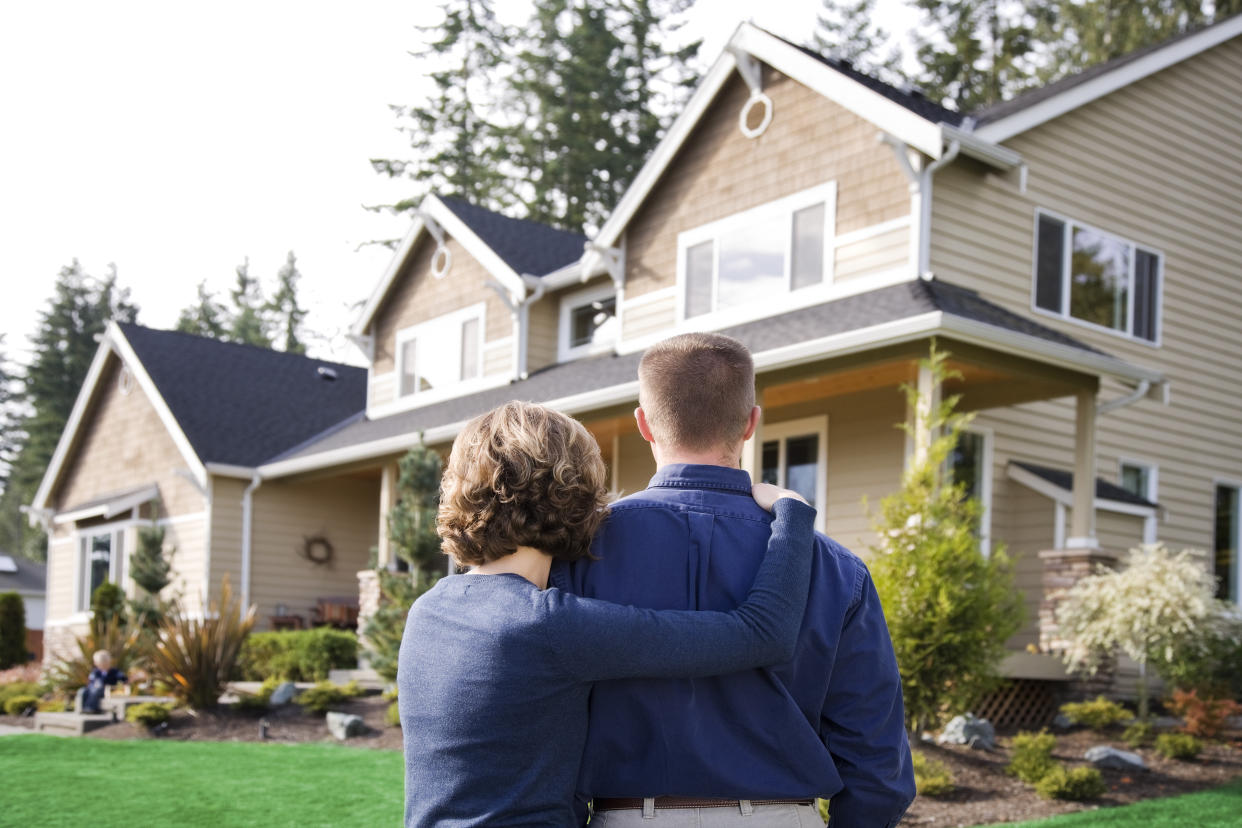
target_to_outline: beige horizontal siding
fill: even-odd
[[[165,527],[165,551],[173,550],[171,556],[171,582],[164,594],[181,594],[188,612],[201,612],[201,600],[206,562],[207,518],[200,520],[174,523]]]
[[[837,247],[835,253],[834,282],[842,282],[874,273],[889,271],[907,266],[909,259],[909,242],[910,232],[908,226],[896,229]]]
[[[556,363],[558,358],[558,338],[560,294],[555,294],[544,297],[530,306],[527,353],[528,367],[531,372]]]
[[[59,621],[72,615],[74,611],[74,558],[77,548],[71,527],[55,527],[48,548],[46,579],[46,616],[48,621]]]
[[[485,348],[483,352],[483,376],[492,376],[512,373],[514,364],[513,345],[513,339],[503,340],[498,344]]]
[[[242,585],[242,558],[243,498],[250,481],[216,477],[213,481],[212,527],[211,538],[211,565],[209,589],[212,598],[218,597],[224,577],[228,576],[234,596],[240,596]],[[268,484],[264,482],[258,491]]]
[[[1030,644],[1038,644],[1038,613],[1043,594],[1043,563],[1037,554],[1054,546],[1055,522],[1053,501],[1005,477],[1003,465],[997,464],[993,466],[993,493],[991,523],[992,549],[997,550],[1003,547],[1013,564],[1014,585],[1023,595],[1024,623],[1008,643],[1009,649],[1023,649]]]
[[[395,370],[380,374],[371,373],[368,391],[368,406],[373,407],[383,405],[395,400],[396,384],[396,375]]]
[[[670,292],[656,299],[635,303],[624,302],[621,308],[623,337],[627,340],[635,340],[665,331],[670,331],[676,326],[676,295]]]
[[[1028,193],[1019,193],[1016,176],[981,175],[975,167],[956,163],[936,174],[933,205],[932,268],[939,278],[978,290],[987,298],[1126,361],[1163,371],[1173,384],[1169,407],[1145,400],[1099,418],[1097,476],[1116,481],[1120,456],[1159,465],[1160,539],[1175,547],[1209,548],[1213,540],[1212,510],[1215,478],[1242,479],[1242,420],[1237,414],[1242,382],[1242,306],[1238,300],[1238,262],[1242,260],[1242,215],[1236,194],[1242,190],[1242,110],[1218,104],[1242,96],[1242,41],[1236,39],[1005,142],[1022,154],[1029,167]],[[1034,217],[1039,206],[1163,252],[1165,262],[1160,348],[1031,311]],[[1015,440],[1011,456],[1068,469],[1073,463],[1073,402],[1069,399],[988,412],[988,419]],[[1127,536],[1141,533],[1139,517],[1120,528],[1107,516],[1100,520],[1101,541],[1116,546]],[[1103,400],[1125,393],[1117,383],[1105,382],[1100,395]]]

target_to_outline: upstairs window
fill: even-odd
[[[559,357],[561,361],[609,350],[617,339],[616,299],[615,288],[610,283],[568,294],[561,299],[558,342]]]
[[[835,219],[835,183],[828,183],[680,234],[678,248],[683,318],[690,318],[725,309],[762,303],[778,296],[831,281],[831,244]]]
[[[1036,308],[1150,342],[1157,342],[1159,335],[1159,297],[1163,257],[1157,252],[1080,223],[1039,212],[1037,217],[1034,301]]]
[[[399,396],[404,398],[447,388],[481,376],[482,328],[483,306],[480,304],[400,331],[397,336],[397,373],[399,380]]]

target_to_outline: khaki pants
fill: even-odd
[[[744,800],[732,807],[686,808],[654,808],[654,800],[647,799],[643,809],[634,808],[602,811],[592,816],[589,828],[711,828],[715,826],[747,828],[823,828],[824,824],[814,805],[781,804],[777,805],[752,805]]]

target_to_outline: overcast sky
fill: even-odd
[[[420,46],[414,26],[438,19],[433,0],[358,0],[348,3],[313,0],[223,0],[206,4],[117,1],[5,3],[0,23],[0,260],[3,264],[0,322],[7,359],[24,362],[37,311],[45,306],[59,269],[76,257],[91,275],[102,275],[111,262],[141,308],[142,324],[170,328],[202,279],[221,296],[232,286],[235,266],[249,256],[251,273],[270,285],[288,250],[297,252],[309,326],[337,337],[333,344],[313,347],[315,355],[358,363],[361,355],[338,335],[353,319],[352,305],[366,299],[391,256],[380,247],[357,249],[365,240],[402,236],[409,219],[370,214],[361,205],[394,202],[410,190],[372,172],[370,157],[407,157],[408,148],[387,105],[414,102],[426,89],[408,52]],[[699,0],[691,13],[690,30],[705,38],[703,57],[710,62],[740,19],[747,18],[793,40],[803,41],[814,21],[818,0]],[[496,0],[503,13],[520,18],[526,0]]]

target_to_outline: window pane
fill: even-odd
[[[717,309],[739,306],[785,292],[784,264],[787,227],[786,218],[777,216],[767,220],[740,227],[719,239],[720,246],[717,281]]]
[[[686,249],[686,283],[685,314],[687,318],[711,312],[712,282],[713,242],[707,241]]]
[[[793,216],[791,277],[793,290],[822,282],[824,277],[824,228],[826,207],[823,203],[795,212]]]
[[[1239,597],[1237,590],[1237,568],[1239,564],[1238,535],[1238,489],[1227,486],[1217,486],[1215,502],[1215,562],[1214,571],[1218,579],[1217,597],[1238,603]]]
[[[969,498],[982,498],[983,464],[983,436],[978,433],[964,431],[960,433],[958,442],[949,459],[950,475],[954,484],[962,484],[965,489],[965,495]]]
[[[1109,328],[1124,331],[1128,329],[1127,293],[1132,249],[1130,245],[1086,228],[1074,227],[1071,260],[1071,281],[1070,312],[1072,316]]]
[[[812,505],[819,509],[820,505],[816,501],[816,485],[820,471],[818,464],[818,435],[807,435],[802,437],[790,438],[786,441],[786,477],[785,486],[799,493]]]
[[[1136,249],[1134,297],[1135,306],[1134,315],[1134,336],[1150,341],[1155,341],[1157,334],[1157,295],[1159,260],[1156,255],[1148,251]]]
[[[1124,464],[1121,466],[1120,483],[1121,488],[1139,497],[1147,499],[1149,490],[1149,471],[1147,467],[1136,465]]]
[[[1037,259],[1036,268],[1036,303],[1037,307],[1058,313],[1062,312],[1063,265],[1064,247],[1064,222],[1047,216],[1040,215],[1038,225]]]
[[[779,485],[779,444],[775,441],[769,441],[762,444],[762,466],[760,480],[764,483]]]
[[[570,347],[578,347],[598,342],[610,341],[615,335],[615,296],[588,303],[572,309],[570,319]]]
[[[415,392],[416,343],[416,339],[406,340],[401,347],[402,373],[400,379],[400,396],[406,396]]]
[[[88,590],[86,596],[86,606],[89,607],[90,601],[96,589],[109,578],[111,561],[111,534],[94,535],[90,540],[89,557],[88,563],[89,573]]]
[[[438,324],[433,333],[418,336],[422,346],[418,350],[416,364],[418,392],[451,386],[460,380],[460,335],[456,329],[448,329]]]
[[[462,380],[472,379],[479,375],[479,320],[475,318],[463,322],[461,328],[461,365],[460,376]]]

